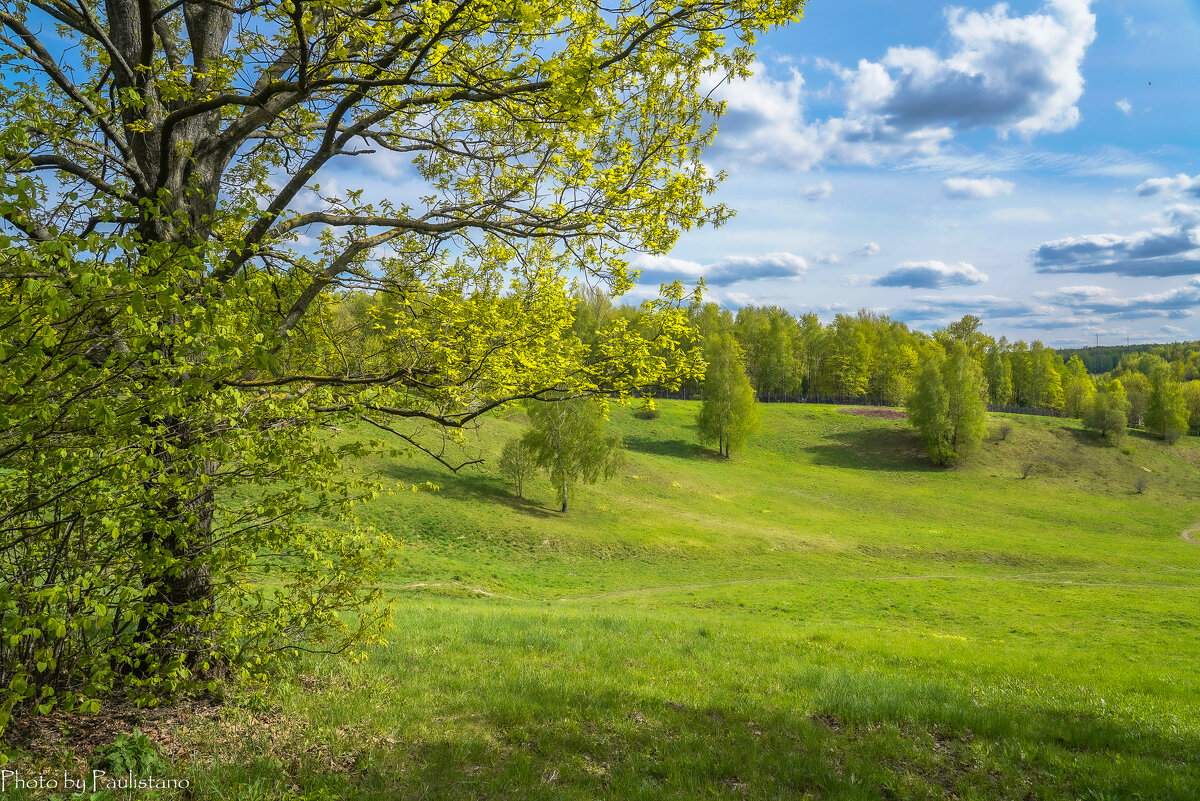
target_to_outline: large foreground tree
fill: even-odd
[[[702,92],[710,74],[745,73],[755,32],[798,17],[802,0],[638,0],[634,2],[297,0],[232,3],[215,0],[32,0],[0,6],[0,591],[0,729],[15,708],[78,705],[122,685],[147,700],[221,667],[252,668],[273,653],[304,647],[343,648],[379,628],[371,613],[346,632],[340,612],[371,598],[360,584],[391,546],[385,537],[330,532],[310,522],[316,513],[341,512],[368,488],[337,478],[339,461],[356,447],[332,443],[325,426],[362,419],[442,458],[440,439],[516,399],[617,392],[692,375],[699,361],[670,343],[689,334],[678,287],[643,308],[643,320],[615,319],[589,344],[572,335],[571,269],[618,293],[632,284],[621,256],[628,248],[661,253],[683,227],[722,221],[728,210],[704,203],[715,182],[699,160],[719,107]],[[353,185],[354,176],[372,173],[394,180],[394,193]]]

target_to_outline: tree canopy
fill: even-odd
[[[928,355],[918,375],[915,389],[907,404],[910,421],[919,433],[934,464],[951,465],[977,447],[984,434],[987,386],[980,367],[961,340],[950,340],[945,355],[935,350]]]
[[[742,350],[730,333],[712,335],[706,343],[705,354],[707,365],[703,386],[703,400],[697,416],[697,427],[701,442],[715,444],[719,453],[728,459],[732,449],[740,448],[748,437],[758,429],[758,414],[754,392],[746,375]]]
[[[530,403],[526,406],[532,426],[522,441],[532,455],[535,463],[545,470],[556,493],[562,513],[566,514],[573,487],[579,483],[593,484],[603,478],[611,478],[623,464],[624,450],[621,438],[605,431],[607,403],[601,398],[570,398],[551,403]]]
[[[206,0],[33,0],[0,8],[0,550],[3,554],[0,728],[17,706],[81,705],[119,686],[148,701],[226,665],[242,670],[297,647],[345,648],[377,633],[380,617],[364,613],[350,632],[339,613],[372,600],[364,585],[392,547],[386,536],[304,523],[316,513],[340,514],[371,488],[334,468],[361,445],[330,440],[328,426],[362,420],[444,460],[443,442],[488,411],[521,399],[629,391],[698,375],[699,355],[675,344],[692,336],[678,285],[630,318],[612,319],[592,343],[572,334],[571,274],[618,293],[631,287],[625,251],[663,252],[684,227],[722,222],[730,210],[705,202],[716,183],[699,159],[721,109],[702,89],[710,75],[747,74],[756,32],[799,17],[803,0],[628,4],[523,2],[290,0],[234,4]],[[336,170],[349,160],[421,188],[395,197],[338,182]]]
[[[1100,433],[1103,438],[1114,440],[1122,439],[1126,431],[1130,406],[1124,387],[1119,379],[1114,379],[1099,387],[1093,396],[1083,417],[1084,424]]]

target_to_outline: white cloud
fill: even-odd
[[[1138,277],[1162,277],[1182,275],[1200,275],[1200,206],[1177,204],[1164,209],[1163,216],[1166,225],[1130,234],[1103,233],[1071,236],[1043,243],[1032,251],[1032,263],[1039,273],[1107,273]]]
[[[641,270],[643,279],[657,275],[671,275],[671,278],[661,280],[694,279],[702,276],[704,268],[699,262],[679,259],[664,255],[640,254],[630,261],[630,266],[634,269]]]
[[[954,295],[944,294],[936,296],[919,296],[910,303],[896,310],[896,318],[904,320],[925,320],[944,321],[956,319],[965,314],[973,314],[988,319],[1033,318],[1040,321],[1053,320],[1062,314],[1062,310],[1044,302],[1021,301],[990,295]]]
[[[808,186],[801,188],[801,196],[809,201],[817,201],[829,198],[833,192],[833,186],[830,181],[826,180],[818,184]]]
[[[1088,300],[1112,295],[1112,290],[1106,287],[1095,285],[1080,285],[1078,286],[1069,286],[1046,292],[1036,292],[1033,296],[1041,298],[1069,298],[1081,300]]]
[[[1115,104],[1116,108],[1124,115],[1129,116],[1132,114],[1132,106],[1128,99],[1123,98],[1116,101]]]
[[[1085,86],[1080,66],[1096,31],[1089,0],[1048,0],[1041,12],[1014,17],[1005,3],[982,12],[951,8],[946,13],[950,47],[945,55],[926,47],[892,46],[879,61],[861,60],[854,69],[830,65],[844,88],[845,114],[808,122],[804,115],[804,78],[793,66],[784,80],[771,79],[757,63],[753,77],[721,85],[713,94],[728,105],[716,148],[750,161],[780,163],[804,170],[824,160],[857,165],[935,157],[958,132],[989,127],[1002,137],[1012,134],[1028,138],[1041,133],[1066,131],[1080,122],[1077,104]]]
[[[1189,194],[1200,198],[1200,175],[1190,177],[1184,173],[1180,173],[1173,177],[1153,178],[1145,181],[1136,187],[1136,193],[1140,196],[1151,196],[1159,194]]]
[[[1122,297],[1106,287],[1092,286],[1066,287],[1054,291],[1037,293],[1039,298],[1057,305],[1069,308],[1076,312],[1097,313],[1116,318],[1132,318],[1152,316],[1172,318],[1190,317],[1193,308],[1200,302],[1200,278],[1193,278],[1180,287],[1155,293],[1147,293],[1130,297]]]
[[[679,280],[695,280],[702,277],[712,286],[726,286],[740,282],[772,278],[779,279],[796,279],[807,272],[808,264],[803,258],[787,252],[776,252],[757,256],[732,255],[707,264],[657,255],[641,255],[631,260],[630,266],[641,271],[641,281],[655,283]]]
[[[725,113],[720,123],[720,133],[713,152],[719,155],[725,153],[748,161],[786,163],[805,169],[821,160],[821,154],[815,143],[809,141],[803,119],[804,101],[804,77],[793,66],[784,79],[775,79],[766,74],[766,68],[760,61],[750,65],[753,73],[749,78],[728,81],[708,87],[713,97],[725,103]]]
[[[1140,277],[1200,274],[1200,238],[1194,228],[1157,228],[1128,235],[1112,234],[1097,234],[1073,236],[1044,243],[1034,250],[1033,262],[1039,273],[1107,273]]]
[[[880,245],[873,241],[871,242],[866,242],[855,251],[853,255],[866,258],[878,255],[881,251]]]
[[[971,179],[967,178],[956,177],[943,180],[942,185],[944,194],[948,197],[958,199],[988,199],[1012,194],[1014,189],[1014,183],[996,178]]]
[[[892,270],[875,280],[874,285],[888,287],[905,287],[929,289],[951,286],[967,286],[979,284],[987,281],[989,277],[968,263],[962,262],[950,265],[934,260],[928,261],[911,261],[902,263]]]

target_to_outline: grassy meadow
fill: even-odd
[[[654,421],[614,407],[611,420],[629,446],[626,466],[612,482],[579,489],[565,518],[541,478],[518,500],[491,462],[453,476],[425,459],[377,459],[358,466],[400,486],[433,481],[440,491],[383,495],[360,514],[402,538],[401,566],[384,587],[398,604],[391,641],[355,666],[335,657],[311,657],[259,695],[178,728],[175,770],[192,781],[186,799],[254,799],[1192,799],[1200,797],[1200,548],[1179,536],[1200,518],[1200,440],[1186,438],[1173,448],[1136,433],[1114,448],[1068,420],[994,415],[982,450],[954,470],[931,468],[905,421],[864,416],[830,405],[763,405],[761,433],[728,462],[697,446],[693,423],[697,403],[663,401]],[[486,423],[471,446],[490,458],[523,429],[523,416],[512,410]]]

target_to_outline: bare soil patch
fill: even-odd
[[[905,419],[907,415],[904,411],[896,409],[884,407],[843,407],[838,410],[842,413],[849,414],[871,418],[888,419]]]
[[[81,769],[98,748],[112,743],[118,735],[131,733],[136,728],[147,734],[171,761],[190,753],[190,749],[178,736],[179,732],[216,718],[221,714],[223,708],[214,702],[193,699],[157,708],[139,708],[130,703],[109,701],[95,715],[57,711],[44,715],[22,717],[15,720],[5,735],[6,744],[17,747],[39,760],[55,760],[67,755],[76,768]]]

